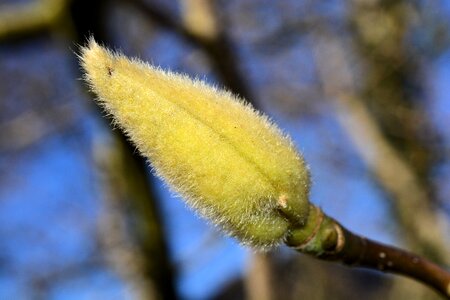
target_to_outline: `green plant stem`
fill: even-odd
[[[419,281],[433,288],[446,298],[450,299],[450,273],[439,266],[420,256],[398,248],[379,243],[352,233],[346,229],[335,220],[327,216],[317,207],[311,205],[310,216],[306,224],[292,228],[290,234],[286,240],[286,244],[300,252],[308,254],[320,259],[326,260],[337,261],[350,266],[358,266],[376,270],[404,275]]]

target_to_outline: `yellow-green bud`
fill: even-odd
[[[255,111],[252,107],[228,92],[214,88],[199,80],[193,80],[186,76],[165,71],[137,60],[130,60],[122,55],[110,52],[91,39],[87,47],[82,48],[81,63],[86,73],[85,78],[98,97],[100,103],[135,144],[141,153],[148,158],[153,169],[170,187],[184,198],[189,205],[243,243],[262,248],[279,244],[286,236],[290,222],[287,218],[293,218],[302,223],[307,218],[309,205],[308,199],[310,179],[306,165],[289,138],[264,116]]]

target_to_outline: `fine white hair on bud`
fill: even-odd
[[[81,52],[81,64],[85,72],[85,79],[97,96],[100,104],[114,119],[140,151],[149,161],[155,173],[159,176],[195,210],[244,244],[263,249],[279,244],[286,237],[292,217],[302,224],[307,218],[309,206],[308,200],[310,181],[308,169],[302,157],[295,149],[289,137],[284,134],[265,116],[257,112],[249,105],[229,92],[218,89],[198,80],[192,80],[187,76],[165,71],[135,59],[131,60],[120,54],[114,53],[104,48],[91,39]]]

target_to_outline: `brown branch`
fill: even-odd
[[[350,266],[357,266],[406,276],[421,282],[433,288],[442,295],[450,299],[450,273],[432,262],[418,255],[390,246],[373,241],[352,233],[346,229],[335,220],[327,216],[318,207],[312,207],[310,217],[307,224],[301,228],[293,228],[285,243],[301,252],[308,254],[320,259],[327,260],[337,261]]]
[[[406,275],[422,282],[432,287],[445,296],[450,298],[450,274],[440,267],[424,258],[401,249],[379,243],[354,234],[344,229],[345,237],[347,241],[346,246],[342,251],[342,260],[345,264],[364,267],[372,269],[377,269],[381,271]]]
[[[341,260],[345,264],[352,266],[359,266],[380,271],[405,275],[424,283],[433,288],[444,296],[450,299],[450,273],[437,265],[422,257],[401,249],[379,243],[354,234],[341,227],[346,241],[345,245],[341,251],[333,258]]]

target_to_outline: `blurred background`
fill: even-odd
[[[411,280],[314,260],[284,247],[267,254],[258,254],[241,246],[195,215],[152,174],[146,163],[118,130],[111,130],[110,121],[96,106],[81,77],[76,54],[89,36],[108,46],[165,68],[203,78],[209,82],[232,90],[266,113],[290,134],[310,165],[313,181],[311,200],[353,231],[377,240],[406,248],[426,256],[444,266],[450,266],[450,2],[415,0],[287,0],[283,1],[251,0],[0,0],[0,299],[303,299],[437,299],[435,293]]]

